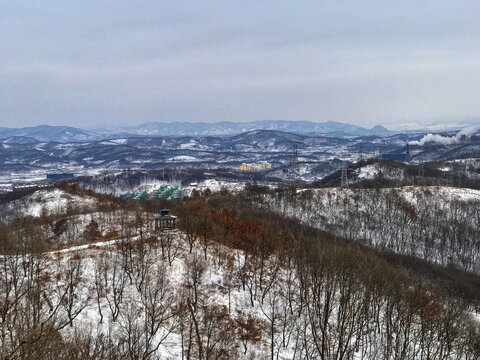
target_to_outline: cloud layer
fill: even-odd
[[[475,117],[480,114],[480,4],[476,1],[417,1],[396,3],[381,1],[352,2],[346,1],[292,3],[279,1],[255,2],[196,1],[192,2],[137,2],[118,0],[114,1],[1,2],[0,10],[0,126],[24,126],[41,124],[64,124],[88,127],[136,124],[151,121],[247,121],[265,119],[278,119],[349,122],[366,126],[382,123],[386,125],[423,120]]]

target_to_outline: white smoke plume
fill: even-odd
[[[417,145],[422,146],[426,144],[424,143],[430,142],[434,142],[439,143],[445,145],[449,145],[458,143],[464,138],[470,138],[476,131],[480,130],[480,126],[470,126],[460,130],[456,135],[448,137],[437,134],[432,134],[430,133],[426,135],[418,141],[413,141],[409,142],[409,145]]]

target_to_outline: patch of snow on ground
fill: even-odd
[[[176,156],[168,159],[168,161],[172,161],[176,162],[177,161],[181,162],[185,162],[200,161],[196,158],[191,156],[184,155],[182,156]]]
[[[20,213],[27,216],[39,217],[43,214],[50,215],[66,212],[69,206],[74,207],[84,206],[87,207],[91,207],[95,205],[97,200],[95,198],[82,196],[72,195],[62,190],[54,188],[56,189],[45,189],[39,190],[23,198],[13,201],[6,205],[10,212],[15,213]]]
[[[116,139],[110,140],[112,143],[119,144],[126,144],[128,140],[124,138],[120,139]]]
[[[359,173],[358,178],[361,179],[373,179],[377,177],[379,173],[379,171],[376,165],[378,164],[371,164],[358,169],[360,170]]]
[[[244,182],[234,182],[212,179],[208,179],[203,182],[199,183],[196,185],[191,185],[184,188],[184,192],[188,197],[195,188],[198,191],[202,191],[208,188],[213,192],[219,192],[223,187],[233,192],[241,191],[244,188],[245,184]]]

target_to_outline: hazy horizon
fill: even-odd
[[[267,120],[257,120],[237,122],[229,121],[202,122],[200,121],[180,121],[176,122],[160,121],[149,122],[140,124],[120,126],[85,126],[79,126],[64,124],[53,125],[47,124],[40,124],[25,126],[0,126],[0,129],[18,129],[35,128],[45,126],[71,127],[95,133],[102,133],[112,131],[114,133],[118,130],[123,129],[127,131],[130,129],[134,130],[138,127],[147,126],[153,124],[213,124],[246,124],[267,122],[290,122],[327,123],[332,121],[318,122],[314,122],[306,120],[265,119]],[[477,131],[480,127],[480,119],[465,119],[462,121],[452,121],[448,122],[444,121],[433,122],[429,122],[420,125],[416,123],[390,124],[390,125],[377,124],[370,126],[365,126],[341,122],[333,122],[333,123],[358,126],[368,130],[376,127],[381,126],[391,131],[398,132],[420,131],[438,133],[449,131],[456,131],[475,128]],[[244,131],[250,131],[253,129],[248,129]]]
[[[19,127],[43,125],[64,125],[88,129],[118,126],[133,126],[149,122],[245,122],[278,119],[320,122],[333,121],[353,124],[368,128],[380,124],[390,129],[406,126],[449,125],[479,122],[480,108],[480,3],[473,1],[412,1],[397,3],[378,1],[355,2],[339,1],[326,3],[298,2],[293,5],[282,2],[171,2],[87,1],[76,3],[53,1],[48,3],[12,1],[0,3],[0,127]]]

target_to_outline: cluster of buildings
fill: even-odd
[[[265,161],[261,161],[261,162],[249,164],[243,163],[239,168],[240,171],[260,171],[264,170],[271,169],[271,164]]]

